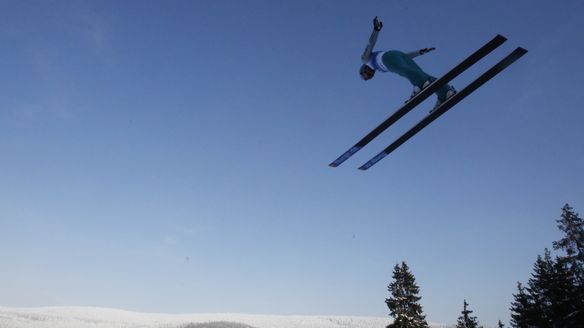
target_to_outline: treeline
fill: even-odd
[[[532,276],[525,285],[518,283],[517,288],[511,308],[511,326],[520,328],[537,327],[545,328],[566,327],[584,327],[584,228],[583,221],[570,205],[566,204],[563,208],[561,218],[557,220],[558,227],[564,234],[563,238],[558,241],[553,242],[553,248],[561,254],[552,258],[551,252],[546,248],[543,255],[538,256],[533,268]]]
[[[516,328],[543,328],[584,327],[584,222],[570,205],[566,204],[562,209],[561,217],[557,220],[557,226],[563,233],[563,238],[552,243],[554,249],[559,254],[552,258],[551,252],[546,248],[543,255],[538,255],[531,276],[526,285],[518,282],[517,289],[510,307],[511,315],[510,326]],[[391,296],[385,301],[394,320],[387,328],[429,328],[420,302],[419,287],[416,283],[414,277],[406,263],[402,262],[394,267],[392,281],[388,287]],[[461,314],[457,320],[456,328],[482,328],[476,316],[472,315],[473,311],[469,309],[469,304],[464,299]],[[499,320],[498,327],[502,328],[506,326]]]

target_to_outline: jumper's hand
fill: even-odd
[[[419,50],[419,54],[422,55],[428,52],[435,50],[437,48],[432,47],[430,48],[424,48]]]
[[[374,31],[380,31],[382,29],[383,25],[383,23],[379,20],[377,16],[376,16],[373,21],[373,27]]]

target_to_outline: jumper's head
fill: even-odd
[[[367,80],[372,79],[375,73],[375,70],[369,66],[365,64],[361,66],[359,72],[360,75],[363,80]]]

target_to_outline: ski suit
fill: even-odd
[[[385,51],[386,52],[380,51],[372,52],[366,64],[368,66],[377,71],[394,73],[404,77],[409,80],[411,84],[422,89],[425,82],[428,81],[432,82],[437,79],[423,71],[415,62],[413,58],[421,54],[420,51],[416,51],[407,53],[395,50]],[[439,101],[444,101],[447,97],[447,92],[452,88],[447,84],[436,91]]]

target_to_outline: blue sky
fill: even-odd
[[[406,260],[417,279],[428,321],[454,323],[466,298],[481,323],[493,326],[499,318],[506,323],[516,282],[528,280],[535,257],[560,236],[554,222],[566,202],[583,212],[584,152],[582,73],[582,1],[512,1],[217,1],[5,1],[0,4],[0,89],[0,182],[0,306],[88,305],[152,312],[232,312],[272,314],[336,314],[387,316],[385,300],[394,264]],[[405,79],[386,73],[364,83],[358,76],[359,59],[370,34],[372,18],[377,15],[385,22],[376,49],[405,51],[434,46],[437,50],[416,60],[429,74],[441,75],[499,32],[509,38],[506,44],[452,82],[459,89],[517,46],[528,48],[529,53],[366,173],[356,169],[425,115],[435,100],[428,100],[338,169],[326,166],[388,116],[410,95],[411,87]]]

